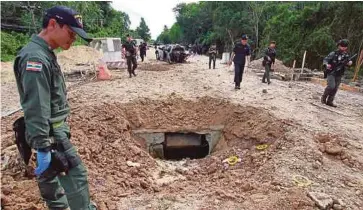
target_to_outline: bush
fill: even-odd
[[[10,61],[14,59],[18,51],[19,50],[25,45],[29,42],[30,38],[28,35],[20,33],[13,32],[7,33],[9,32],[3,32],[2,30],[1,35],[1,61]]]

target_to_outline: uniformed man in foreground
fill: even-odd
[[[21,118],[25,124],[24,134],[26,143],[33,149],[37,151],[37,167],[35,171],[40,192],[49,209],[70,209],[74,210],[97,209],[90,200],[87,172],[74,146],[70,141],[70,130],[66,120],[70,113],[70,108],[67,99],[65,81],[56,57],[54,50],[60,48],[67,51],[76,39],[77,34],[86,41],[92,41],[83,29],[81,16],[75,11],[69,8],[62,6],[57,6],[51,8],[46,11],[43,21],[42,31],[37,35],[33,35],[30,43],[20,50],[14,62],[14,71],[20,97],[20,101],[24,114],[24,118]]]
[[[211,64],[213,60],[213,69],[215,69],[215,65],[217,53],[216,45],[215,44],[211,45],[211,46],[208,51],[209,57],[209,69],[211,69]]]
[[[135,70],[137,67],[137,59],[136,61],[137,49],[136,45],[133,41],[132,43],[132,37],[129,35],[127,35],[127,40],[122,46],[123,50],[123,54],[125,57],[127,61],[128,70],[129,76],[131,79],[132,75],[136,76],[135,71]]]
[[[353,63],[349,58],[348,49],[349,41],[346,39],[342,39],[337,43],[338,49],[335,51],[331,52],[328,56],[324,58],[323,63],[326,70],[327,82],[327,86],[321,98],[321,103],[328,105],[328,106],[337,107],[333,102],[338,89],[341,82],[341,79],[344,74],[345,70],[347,66],[351,66]]]
[[[275,49],[276,43],[275,41],[271,41],[268,48],[265,51],[264,59],[263,61],[263,65],[265,68],[265,72],[262,79],[262,83],[266,83],[266,78],[269,85],[271,83],[270,79],[270,75],[271,67],[275,63],[276,51]]]
[[[235,71],[234,83],[235,81],[235,89],[240,89],[240,83],[242,82],[243,72],[244,74],[244,69],[246,62],[246,57],[249,56],[250,56],[250,47],[247,43],[248,39],[247,35],[242,35],[241,40],[241,42],[236,43],[233,50],[231,57],[231,61],[230,59],[229,64],[230,66],[233,60],[234,63]]]

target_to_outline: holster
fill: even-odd
[[[32,154],[31,148],[26,141],[26,133],[25,122],[24,117],[19,117],[13,124],[13,130],[15,134],[15,142],[17,146],[19,152],[26,165],[28,165],[30,158]]]
[[[66,151],[72,148],[71,142],[67,139],[66,141],[57,141],[51,145],[51,162],[50,166],[46,171],[42,173],[41,177],[53,177],[63,172],[67,173],[71,168],[75,167],[81,163],[81,159],[78,155],[72,156],[66,155]],[[15,142],[17,146],[18,150],[26,165],[28,165],[32,152],[31,148],[26,141],[26,130],[24,117],[19,117],[13,124],[13,128],[15,135]],[[54,138],[53,128],[50,124],[50,131],[49,136]]]

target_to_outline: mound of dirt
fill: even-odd
[[[148,64],[141,63],[139,67],[138,68],[139,70],[148,71],[167,71],[172,69],[172,65],[171,65],[167,63],[163,62],[164,63],[146,63]]]
[[[291,73],[292,71],[292,69],[288,67],[285,66],[280,60],[276,59],[275,62],[275,71],[278,72],[287,73]],[[260,58],[260,59],[252,61],[251,60],[250,67],[250,68],[255,69],[265,70],[264,69],[264,67],[262,65],[263,58]]]
[[[15,78],[13,70],[13,63],[11,62],[1,62],[1,83],[14,82],[15,80]]]
[[[93,200],[104,209],[116,209],[120,199],[135,194],[171,193],[180,188],[184,188],[186,182],[193,182],[189,191],[196,191],[191,187],[196,186],[204,188],[211,187],[213,195],[223,200],[235,197],[230,192],[234,191],[236,195],[257,188],[254,184],[247,186],[244,181],[235,183],[234,174],[225,174],[221,161],[233,153],[244,157],[242,163],[235,167],[235,170],[255,171],[263,165],[266,158],[274,151],[275,145],[285,132],[285,124],[263,110],[252,107],[241,107],[225,101],[206,97],[196,101],[188,101],[178,98],[171,98],[165,101],[156,101],[144,99],[138,101],[125,104],[114,103],[73,109],[69,122],[72,134],[72,142],[77,146],[79,153],[89,172],[89,181]],[[187,160],[186,165],[188,169],[183,171],[178,167],[170,171],[163,168],[157,160],[153,159],[130,130],[144,128],[187,129],[203,129],[211,125],[225,125],[224,134],[225,145],[218,147],[213,154],[204,159],[198,160]],[[6,158],[12,163],[3,168],[2,185],[6,192],[3,191],[2,203],[6,209],[44,209],[44,204],[39,198],[39,192],[35,180],[31,177],[24,177],[24,167],[20,167],[21,162],[13,155],[16,151],[9,153],[2,153],[2,160]],[[16,115],[4,118],[6,127],[2,127],[2,145],[6,147],[13,147],[10,122],[16,119]],[[263,154],[256,155],[255,145],[262,144],[269,144],[270,151]],[[269,174],[273,173],[273,169],[269,167],[267,171]],[[241,175],[243,179],[250,179],[245,175]],[[216,177],[220,177],[221,181],[215,181]],[[242,198],[237,196],[237,201]],[[198,182],[204,180],[203,184]],[[262,173],[267,173],[264,169]]]
[[[72,46],[69,50],[65,50],[57,54],[57,60],[61,67],[63,72],[67,73],[79,68],[81,66],[89,66],[93,65],[98,62],[98,60],[102,58],[103,56],[104,55],[95,49],[87,46]]]

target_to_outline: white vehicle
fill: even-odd
[[[90,47],[94,48],[104,54],[102,60],[106,63],[108,68],[124,68],[125,64],[125,60],[123,58],[122,60],[121,52],[122,48],[121,39],[119,38],[110,38],[106,37],[108,38],[94,38],[92,42],[90,43]]]
[[[168,45],[160,45],[160,47],[159,45],[155,51],[156,58],[157,60],[161,60],[162,61],[167,60],[167,53],[168,55],[167,51]]]

